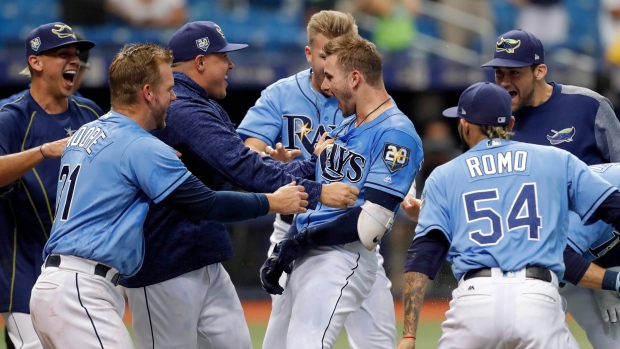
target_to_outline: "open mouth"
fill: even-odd
[[[517,92],[515,91],[509,91],[509,93],[512,99],[513,99],[517,96]]]
[[[74,70],[70,70],[65,72],[62,74],[64,80],[72,84],[74,80],[77,73],[78,72]]]

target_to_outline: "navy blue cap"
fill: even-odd
[[[504,126],[510,123],[512,115],[512,100],[510,94],[502,87],[494,83],[486,82],[479,82],[468,87],[461,95],[459,99],[458,106],[447,109],[443,111],[443,115],[447,117],[457,117],[462,118],[471,123],[479,125],[498,126]]]
[[[208,53],[236,51],[247,47],[247,44],[240,44],[228,43],[221,28],[213,22],[209,21],[197,21],[190,22],[181,27],[172,37],[169,42],[169,48],[172,50],[174,58],[173,62],[185,61],[194,58],[199,55],[203,55]]]
[[[508,67],[515,68],[531,66],[531,65],[544,63],[544,50],[541,41],[533,35],[520,29],[515,29],[501,35],[497,39],[495,48],[494,59],[482,65],[482,67]]]
[[[26,57],[33,55],[38,55],[46,51],[57,48],[69,45],[77,45],[78,50],[83,51],[89,50],[95,46],[94,42],[86,40],[78,40],[71,27],[61,22],[55,22],[42,25],[36,28],[30,32],[26,40]]]

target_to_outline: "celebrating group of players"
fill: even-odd
[[[382,59],[374,44],[360,37],[352,15],[336,11],[321,11],[310,17],[305,54],[311,68],[269,85],[236,130],[217,100],[226,97],[227,75],[234,66],[227,53],[244,49],[248,45],[228,43],[221,27],[210,21],[188,22],[173,35],[167,48],[152,44],[128,44],[117,53],[108,71],[112,109],[106,114],[92,102],[73,94],[80,62],[77,56],[96,45],[76,38],[71,27],[59,22],[39,26],[26,38],[26,54],[32,87],[0,109],[0,307],[12,341],[19,348],[134,348],[133,342],[124,324],[125,299],[115,286],[125,285],[137,348],[251,348],[250,335],[236,290],[221,263],[234,255],[224,223],[277,213],[268,256],[260,271],[263,288],[272,294],[272,311],[262,348],[331,348],[344,327],[352,348],[414,348],[425,287],[447,257],[459,282],[442,328],[439,348],[572,348],[578,346],[565,325],[565,302],[596,348],[617,348],[620,340],[616,309],[620,309],[617,241],[620,221],[620,166],[611,163],[620,161],[620,124],[607,99],[585,88],[547,83],[543,46],[535,36],[517,29],[501,35],[495,44],[495,58],[483,66],[493,67],[497,83],[477,83],[462,93],[458,107],[446,110],[443,115],[459,118],[459,135],[470,150],[432,173],[418,201],[411,186],[423,159],[422,143],[409,117],[399,110],[383,85]],[[390,229],[399,206],[418,223],[405,268],[405,327],[398,345],[392,297],[378,243]],[[229,191],[234,185],[249,193]]]

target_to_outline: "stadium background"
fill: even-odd
[[[229,114],[233,122],[238,124],[266,86],[308,67],[302,50],[306,44],[305,19],[310,8],[327,7],[354,11],[362,35],[376,42],[384,54],[384,76],[387,88],[401,109],[410,117],[425,141],[425,167],[418,179],[419,186],[434,167],[459,153],[454,124],[445,123],[440,112],[446,107],[455,105],[462,89],[475,82],[494,79],[492,72],[478,67],[491,58],[496,36],[515,27],[519,9],[506,0],[488,0],[489,15],[481,18],[445,5],[445,0],[419,0],[419,11],[409,18],[411,33],[406,33],[406,46],[395,48],[376,39],[377,17],[355,10],[355,0],[186,0],[186,20],[212,20],[221,26],[229,42],[249,43],[248,49],[229,54],[236,67],[229,74],[228,96],[219,102]],[[109,92],[107,88],[107,68],[115,53],[125,43],[150,41],[165,45],[179,26],[161,27],[136,27],[110,13],[103,12],[105,0],[3,0],[0,5],[0,99],[28,87],[28,78],[17,74],[25,66],[24,41],[30,30],[43,23],[62,21],[72,26],[76,32],[98,44],[90,53],[89,68],[80,92],[97,103],[104,110],[109,110]],[[568,17],[565,40],[548,45],[543,38],[549,72],[547,80],[591,88],[606,96],[618,107],[617,68],[605,60],[605,49],[599,27],[599,17],[606,12],[599,0],[537,0],[541,3],[560,3]],[[228,226],[236,252],[235,258],[225,263],[241,298],[246,301],[268,300],[268,294],[261,289],[258,270],[266,255],[273,216]],[[393,292],[396,299],[401,299],[402,272],[406,250],[410,243],[416,226],[400,215],[391,234],[384,238],[381,250],[386,258],[386,270],[394,285]],[[445,304],[455,281],[447,265],[428,289],[427,297],[437,299],[438,304]],[[471,34],[471,40],[461,45],[448,41],[442,28],[446,24],[455,25],[457,29]],[[396,38],[403,32],[393,32]],[[536,28],[522,28],[532,31]]]

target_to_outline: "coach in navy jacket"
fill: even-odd
[[[251,348],[249,333],[238,297],[227,273],[220,264],[234,256],[231,242],[224,224],[190,218],[165,202],[158,205],[152,205],[144,226],[146,245],[144,262],[138,274],[121,282],[126,288],[134,323],[137,347],[202,347],[198,344],[205,341],[218,348]],[[215,100],[226,96],[226,75],[234,66],[226,53],[248,47],[243,44],[232,44],[227,42],[220,27],[215,22],[189,22],[173,36],[169,43],[174,55],[173,67],[175,84],[173,90],[177,97],[168,110],[165,129],[153,132],[156,136],[182,154],[181,159],[192,173],[211,189],[218,190],[234,185],[251,192],[272,192],[281,186],[295,181],[304,187],[309,196],[309,209],[315,208],[321,197],[323,203],[332,206],[354,203],[355,197],[348,187],[323,186],[305,178],[314,178],[316,158],[284,164],[262,156],[244,145],[228,115]],[[333,197],[342,197],[342,201],[336,203]]]

